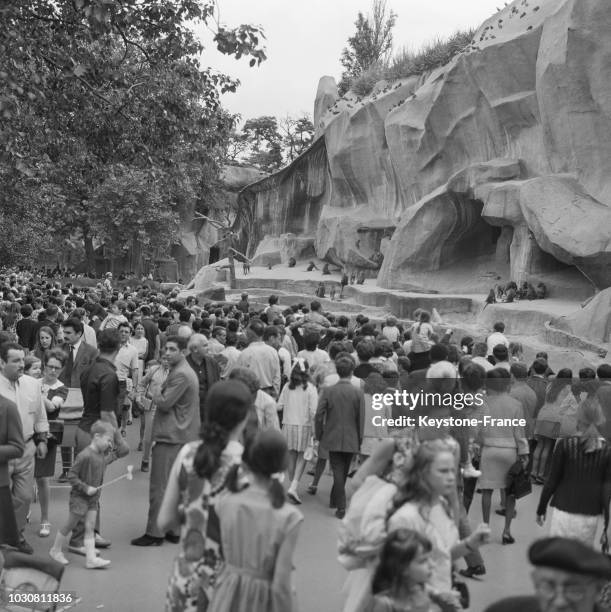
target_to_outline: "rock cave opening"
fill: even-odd
[[[218,246],[212,246],[210,247],[209,256],[209,264],[216,263],[220,258],[220,250]]]
[[[483,202],[460,194],[453,194],[452,199],[455,215],[454,222],[444,241],[440,254],[438,271],[427,273],[427,285],[434,289],[455,292],[485,292],[498,283],[505,283],[510,280],[531,282],[535,285],[540,281],[544,282],[551,297],[581,301],[593,295],[594,287],[584,274],[575,266],[561,261],[552,255],[542,250],[527,226],[515,227],[501,223],[494,224],[482,218]]]

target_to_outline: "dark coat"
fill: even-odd
[[[333,386],[324,388],[319,400],[315,421],[316,437],[325,449],[332,452],[359,453],[362,440],[365,410],[363,392],[353,386],[349,380],[341,380]]]
[[[97,349],[85,343],[83,338],[74,358],[73,368],[69,381],[67,378],[65,368],[58,379],[70,388],[79,388],[81,384],[81,375],[90,368],[96,360],[98,353]],[[64,344],[62,348],[68,356],[70,353],[70,345]]]

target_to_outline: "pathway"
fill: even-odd
[[[146,519],[148,492],[148,475],[139,471],[141,453],[133,452],[127,457],[111,465],[107,471],[106,481],[121,474],[127,464],[135,464],[134,481],[123,480],[104,491],[102,498],[102,533],[113,541],[112,547],[104,553],[112,562],[111,569],[96,571],[84,569],[84,557],[68,554],[71,564],[67,567],[62,583],[62,590],[76,592],[83,602],[75,609],[87,611],[124,612],[162,611],[168,573],[177,547],[166,543],[161,547],[144,549],[131,546],[129,540],[143,533]],[[300,612],[335,612],[341,610],[341,589],[346,573],[336,561],[336,533],[338,521],[327,507],[331,478],[323,476],[318,494],[310,497],[304,490],[302,510],[305,516],[295,559],[297,588]],[[540,489],[536,487],[534,494],[518,502],[518,515],[513,533],[517,541],[513,546],[501,546],[500,541],[502,518],[494,515],[492,521],[493,541],[484,552],[488,573],[483,580],[467,580],[472,596],[471,611],[482,612],[489,603],[509,594],[532,592],[526,553],[529,543],[544,532],[534,524],[534,510]],[[65,521],[69,488],[65,486],[53,486],[50,517],[54,534],[58,525]],[[27,527],[26,536],[37,553],[46,555],[52,540],[37,537],[39,508],[33,505],[32,524]],[[482,518],[477,495],[470,515],[473,525]],[[132,449],[137,445],[137,420],[129,429],[128,437]],[[310,477],[306,475],[302,482],[309,482]]]

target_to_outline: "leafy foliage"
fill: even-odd
[[[448,63],[472,42],[474,30],[458,31],[446,40],[439,38],[427,44],[415,53],[404,49],[390,61],[385,64],[376,64],[344,86],[351,90],[360,96],[368,95],[373,89],[376,83],[382,80],[395,80],[412,76],[424,74]]]
[[[422,74],[444,65],[471,44],[475,30],[457,31],[446,40],[438,38],[427,44],[415,53],[405,49],[395,56],[384,74],[384,78],[391,79],[397,79],[409,76]]]
[[[310,118],[306,114],[299,117],[293,117],[287,116],[280,120],[279,128],[283,138],[285,160],[288,164],[297,157],[313,143],[314,127]]]
[[[256,167],[266,172],[272,172],[293,160],[307,148],[313,142],[314,127],[308,115],[293,117],[287,115],[279,120],[272,116],[264,116],[248,119],[240,132],[234,130],[228,143],[228,161],[235,162],[243,162]]]
[[[19,0],[0,7],[0,149],[0,222],[2,229],[19,233],[23,238],[0,250],[0,255],[23,263],[41,253],[47,241],[57,246],[75,238],[84,240],[87,254],[91,257],[93,240],[104,241],[115,255],[136,246],[145,255],[161,254],[174,238],[181,219],[186,219],[216,189],[225,143],[236,121],[220,107],[220,95],[239,86],[236,80],[201,65],[199,58],[205,50],[194,34],[194,25],[216,23],[216,2],[207,0]],[[217,26],[214,40],[220,51],[238,57],[248,56],[252,66],[265,60],[260,28],[242,24],[234,30]]]
[[[357,78],[375,66],[384,64],[392,50],[393,39],[392,33],[396,20],[396,14],[392,11],[387,11],[386,0],[373,0],[371,14],[365,17],[360,11],[355,22],[356,33],[348,39],[348,46],[343,49],[340,60],[344,70],[340,82],[339,88],[341,95],[347,91],[349,83]]]

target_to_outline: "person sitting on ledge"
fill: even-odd
[[[536,287],[536,295],[538,299],[545,299],[546,295],[546,286],[543,282],[539,282]]]
[[[322,275],[330,275],[329,264],[327,263],[325,263],[322,270]]]
[[[295,267],[296,265],[296,259],[293,257],[291,257],[288,262],[288,267],[291,268]]]
[[[319,270],[313,261],[310,261],[306,270],[308,272],[310,272],[314,270]]]
[[[510,289],[506,289],[505,300],[506,303],[512,303],[515,301],[516,295],[516,290],[512,287],[508,288]]]

